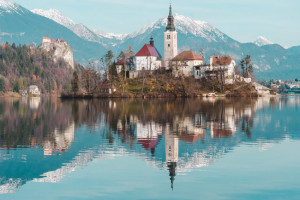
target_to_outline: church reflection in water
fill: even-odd
[[[297,124],[292,120],[297,120],[296,111],[290,110],[291,118],[285,121],[278,115],[269,115],[267,111],[274,110],[280,111],[285,105],[299,106],[300,101],[298,97],[292,99],[272,99],[268,98],[252,99],[197,99],[175,100],[92,100],[61,101],[56,99],[6,100],[0,101],[0,149],[0,193],[8,193],[15,192],[23,185],[29,181],[42,182],[57,182],[80,166],[84,166],[95,159],[99,160],[110,157],[127,155],[141,157],[150,165],[168,172],[172,190],[174,186],[176,174],[182,174],[209,165],[236,146],[242,143],[251,143],[256,144],[281,140],[287,137],[279,128],[279,132],[258,131],[274,126],[273,122],[285,124]],[[291,133],[288,137],[298,139],[298,135]],[[266,112],[258,116],[257,112]]]

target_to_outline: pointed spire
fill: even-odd
[[[168,162],[167,164],[169,172],[169,174],[171,182],[171,188],[173,192],[173,187],[176,174],[176,169],[177,163],[175,162]]]
[[[174,18],[172,12],[172,8],[171,3],[169,9],[168,23],[166,29],[168,31],[175,31],[174,20]]]
[[[170,2],[169,13],[169,17],[172,16],[172,6]]]
[[[152,36],[151,35],[150,41],[150,45],[154,47],[154,40]]]

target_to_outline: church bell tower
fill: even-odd
[[[177,46],[177,33],[174,24],[174,18],[172,14],[172,7],[170,4],[169,12],[168,21],[167,25],[166,30],[164,33],[164,65],[166,69],[169,69],[170,67],[170,60],[174,58],[178,53]]]

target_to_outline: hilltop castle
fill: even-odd
[[[67,42],[61,39],[53,40],[47,37],[43,37],[42,43],[40,47],[48,52],[53,51],[54,51],[53,56],[55,62],[56,62],[60,59],[63,59],[73,70],[74,68],[74,62],[72,49],[70,47]]]

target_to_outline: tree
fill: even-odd
[[[0,91],[3,92],[5,91],[5,80],[2,78],[0,78]]]
[[[251,62],[251,56],[249,55],[247,55],[244,59],[240,61],[240,65],[242,70],[243,77],[248,77],[249,73],[251,76],[254,70],[253,68],[253,64]]]
[[[245,74],[245,60],[241,60],[239,65],[240,65],[242,72],[243,77]]]
[[[116,64],[114,61],[113,63],[109,65],[109,71],[108,69],[109,72],[109,76],[111,80],[112,78],[117,76]]]
[[[74,94],[78,92],[79,90],[79,79],[78,75],[76,71],[75,72],[74,70],[73,75],[71,82],[71,89]]]
[[[105,61],[108,66],[112,64],[112,60],[114,57],[114,55],[112,51],[110,49],[105,56]]]
[[[90,94],[96,87],[99,81],[101,80],[99,75],[96,71],[91,68],[86,68],[88,69],[83,70],[81,76],[81,84],[84,89]]]
[[[56,95],[57,93],[57,91],[58,89],[56,81],[53,81],[53,90]]]
[[[108,69],[110,79],[111,78],[117,76],[117,70],[116,72],[115,62],[113,62],[114,55],[112,51],[110,50],[106,53],[105,58],[105,62]]]

